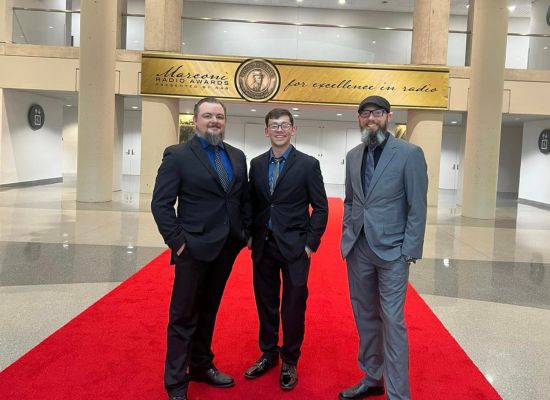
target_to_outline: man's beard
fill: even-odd
[[[379,127],[377,131],[373,132],[369,131],[368,128],[362,128],[361,131],[361,141],[366,144],[368,145],[372,143],[373,144],[377,144],[379,145],[383,143],[386,137],[386,131],[383,127]]]
[[[219,133],[213,133],[207,129],[204,133],[197,132],[198,135],[207,141],[207,143],[213,146],[217,146],[223,141],[225,132],[221,129]]]

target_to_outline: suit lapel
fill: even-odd
[[[269,166],[270,150],[269,150],[261,155],[258,161],[259,169],[256,173],[256,178],[259,182],[258,186],[263,190],[267,197],[271,196],[270,195],[270,191],[268,178]]]
[[[366,198],[368,198],[370,194],[373,190],[385,169],[395,154],[396,150],[395,151],[396,146],[395,139],[391,133],[389,133],[388,140],[381,154],[380,158],[376,167],[369,186]]]
[[[228,155],[232,168],[233,172],[233,176],[231,182],[230,180],[229,185],[228,192],[230,192],[235,182],[237,177],[240,172],[240,167],[237,162],[235,158],[235,153],[232,148],[231,148],[224,143],[224,147]]]
[[[365,145],[363,144],[359,151],[355,152],[350,162],[351,163],[350,167],[350,171],[358,171],[357,173],[351,174],[352,184],[355,193],[358,193],[362,201],[364,201],[363,181],[362,176],[362,172],[361,174],[362,168],[363,154],[365,150]]]

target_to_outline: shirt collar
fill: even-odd
[[[283,153],[281,157],[286,161],[290,153],[293,148],[293,146],[294,145],[290,144],[287,150]],[[271,162],[274,158],[272,149],[270,149],[270,156],[269,161]]]
[[[198,134],[196,132],[196,135],[201,145],[205,150],[208,149],[209,146],[211,146],[205,139]],[[224,150],[225,150],[223,142],[218,143],[218,147]],[[214,147],[213,145],[212,147]]]

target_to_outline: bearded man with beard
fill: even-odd
[[[353,400],[385,394],[388,400],[410,399],[407,332],[404,320],[404,307],[410,264],[421,258],[426,224],[428,179],[426,162],[421,148],[415,145],[394,137],[388,130],[391,115],[390,104],[385,98],[378,96],[369,96],[360,103],[358,110],[358,122],[363,143],[347,153],[343,229],[341,252],[347,263],[349,289],[356,325],[360,339],[358,363],[365,376],[357,384],[339,393],[339,400]]]
[[[165,242],[171,250],[171,264],[175,264],[175,275],[170,305],[164,380],[165,387],[171,400],[186,400],[189,381],[204,382],[214,387],[225,388],[235,385],[233,378],[217,369],[213,362],[214,356],[211,346],[216,316],[227,280],[230,274],[235,258],[248,241],[251,222],[251,213],[245,156],[241,150],[223,142],[226,122],[226,110],[224,105],[215,98],[207,97],[198,101],[194,108],[195,135],[186,143],[171,146],[166,149],[157,175],[152,198],[151,209],[159,230]],[[177,200],[177,210],[173,207]]]

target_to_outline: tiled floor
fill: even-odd
[[[550,391],[550,333],[550,210],[519,204],[509,195],[499,196],[496,221],[483,221],[461,217],[453,191],[441,191],[439,207],[430,208],[423,259],[411,268],[411,282],[486,376],[505,399],[548,400]],[[0,190],[0,371],[165,249],[149,210],[150,196],[137,194],[137,181],[135,177],[125,177],[124,191],[115,193],[111,203],[89,204],[76,203],[74,179],[66,179],[65,183],[14,189]],[[344,191],[334,185],[326,188],[329,195],[340,196]]]

